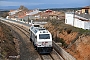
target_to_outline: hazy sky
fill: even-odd
[[[26,7],[30,9],[41,8],[67,8],[78,7],[82,7],[90,5],[90,0],[0,0],[0,9],[6,9],[15,8],[15,9],[19,8],[20,5],[24,5]]]

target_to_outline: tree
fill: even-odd
[[[1,17],[5,18],[10,15],[7,13],[9,12],[3,12],[5,13],[2,13]]]

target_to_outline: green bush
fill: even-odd
[[[63,39],[61,38],[55,37],[54,40],[56,43],[62,43],[62,46],[66,48],[67,46],[67,45]]]

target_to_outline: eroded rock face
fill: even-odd
[[[60,33],[59,36],[59,37],[64,39],[67,44],[71,44],[69,43],[76,38],[78,34],[77,32],[73,32],[69,34],[68,35],[66,31],[61,31],[64,33]]]
[[[62,29],[61,31],[60,30],[55,29],[55,26],[53,26],[52,24],[49,23],[44,26],[54,35],[55,38],[56,33],[59,38],[62,38],[69,45],[72,40],[74,40],[75,38],[77,38],[76,41],[73,43],[70,48],[66,49],[67,52],[69,52],[70,54],[73,55],[77,60],[90,60],[90,35],[82,34],[82,35],[78,35],[78,32],[71,32],[69,33],[66,30]],[[62,28],[62,27],[58,26],[58,28]],[[59,31],[59,33],[57,34],[57,31]],[[78,38],[77,37],[78,37]]]
[[[76,51],[78,51],[78,55],[75,57],[79,60],[90,60],[90,36],[87,36],[83,35],[81,36],[80,36],[78,40],[75,42],[76,46]]]
[[[27,8],[22,5],[19,7],[19,10],[23,10],[28,11],[28,8]]]
[[[0,38],[4,37],[3,36],[3,34],[1,26],[0,27]]]
[[[69,43],[76,38],[78,34],[78,32],[69,32],[63,29],[61,30],[59,30],[60,26],[59,26],[57,30],[55,26],[54,26],[50,23],[49,23],[45,25],[45,29],[46,28],[52,33],[54,38],[55,38],[56,34],[58,38],[62,38],[67,44],[71,44]]]
[[[9,27],[4,24],[0,22],[0,55],[2,59],[3,60],[5,60],[7,58],[11,55],[17,55],[17,50],[16,52],[15,44],[13,40],[13,35],[12,35],[10,30]]]

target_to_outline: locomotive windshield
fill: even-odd
[[[39,34],[39,39],[50,39],[50,34]]]
[[[38,25],[34,25],[34,27],[41,27]]]

